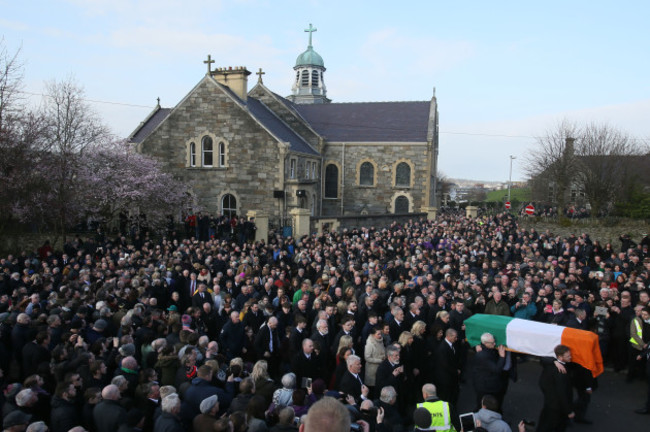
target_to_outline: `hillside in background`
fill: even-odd
[[[531,192],[530,188],[511,188],[511,201],[515,201],[522,202],[530,201],[531,197]],[[488,191],[485,201],[490,202],[505,202],[507,198],[508,194],[508,189],[500,189],[496,190]]]

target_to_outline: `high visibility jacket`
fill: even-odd
[[[635,349],[639,350],[643,350],[643,328],[642,321],[640,317],[635,317],[632,321],[630,328],[631,337],[629,341]]]
[[[441,400],[433,402],[425,401],[425,402],[417,404],[417,408],[425,407],[430,414],[431,412],[432,420],[431,426],[427,430],[433,430],[443,432],[455,432],[455,429],[451,423],[451,418],[449,404]]]

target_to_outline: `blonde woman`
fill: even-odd
[[[255,385],[255,394],[264,397],[267,408],[271,404],[273,395],[276,389],[276,385],[269,375],[268,368],[268,363],[264,360],[259,360],[254,365],[250,376],[253,378]]]
[[[365,343],[364,356],[366,362],[364,383],[372,390],[374,388],[376,381],[376,373],[380,363],[385,360],[386,355],[381,328],[380,326],[375,326],[371,331]]]
[[[424,384],[424,380],[423,374],[426,370],[426,365],[429,364],[430,357],[426,342],[424,338],[426,331],[426,325],[424,321],[418,320],[413,325],[411,331],[413,338],[411,345],[413,372],[416,384],[415,386],[417,389],[419,384]]]
[[[337,352],[341,352],[339,351],[343,348],[348,348],[352,350],[354,353],[353,346],[353,340],[352,336],[348,335],[344,335],[340,338],[336,353]]]

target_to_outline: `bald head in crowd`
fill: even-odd
[[[300,428],[300,432],[320,432],[324,431],[335,432],[347,432],[350,430],[351,420],[349,412],[342,403],[335,399],[330,397],[325,397],[313,404],[309,410],[304,423]]]
[[[119,400],[121,396],[120,393],[119,389],[116,385],[112,384],[105,386],[103,390],[102,391],[102,399],[107,400]]]

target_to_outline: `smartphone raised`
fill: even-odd
[[[476,428],[474,413],[466,413],[459,416],[460,421],[462,429],[464,432],[474,431]]]

